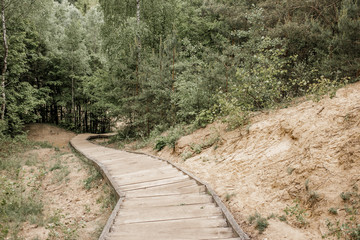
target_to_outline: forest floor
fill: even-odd
[[[301,240],[308,239],[314,240],[323,239],[360,239],[359,210],[360,204],[358,190],[360,182],[360,82],[339,90],[333,98],[325,97],[319,101],[305,100],[288,108],[260,113],[251,119],[251,124],[235,130],[227,130],[226,124],[216,122],[179,139],[174,149],[166,147],[158,152],[154,150],[154,143],[138,150],[173,161],[210,184],[232,212],[241,227],[254,239],[280,240],[285,239]],[[132,143],[124,147],[131,148],[136,144]]]
[[[112,210],[113,204],[110,197],[112,191],[93,166],[77,155],[72,152],[69,146],[69,140],[76,134],[53,126],[44,124],[30,124],[27,128],[29,140],[45,142],[45,148],[37,148],[21,154],[18,157],[22,158],[24,163],[19,173],[18,183],[24,187],[23,196],[31,195],[35,193],[42,205],[42,212],[40,217],[31,220],[22,224],[18,227],[17,232],[12,232],[9,239],[79,239],[86,240],[98,238]]]

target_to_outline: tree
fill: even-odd
[[[0,120],[4,120],[5,116],[6,104],[6,97],[5,88],[7,67],[8,49],[7,37],[6,28],[5,6],[5,0],[2,0],[2,24],[3,32],[2,30],[3,35],[3,39],[4,55],[3,60],[2,79],[1,83],[2,97],[2,102],[1,111]]]

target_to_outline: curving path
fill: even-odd
[[[73,138],[70,143],[79,152],[89,159],[93,161],[118,194],[119,200],[99,239],[114,240],[118,239],[131,240],[155,240],[216,239],[239,240],[250,239],[237,225],[232,216],[212,190],[189,173],[166,161],[150,156],[122,151],[104,147],[91,143],[88,139],[109,136],[105,135],[82,134]]]

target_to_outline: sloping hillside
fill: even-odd
[[[356,186],[360,184],[360,84],[358,83],[339,90],[334,98],[325,98],[319,102],[307,101],[293,107],[260,114],[253,118],[250,125],[234,131],[226,131],[226,125],[217,122],[180,139],[174,151],[168,147],[157,153],[151,147],[142,150],[178,163],[210,184],[227,204],[242,227],[255,239],[277,240],[282,239],[320,239],[325,236],[330,239],[337,234],[347,239],[357,239],[360,230],[358,226],[359,197]],[[261,235],[255,228],[256,224],[249,225],[248,217],[257,213],[264,217],[269,217],[269,225]]]

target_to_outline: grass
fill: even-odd
[[[184,151],[186,152],[182,152],[181,155],[183,161],[187,160],[187,159],[192,157],[193,155],[193,153],[192,152]]]
[[[288,206],[284,209],[285,215],[286,213],[286,218],[290,218],[287,220],[291,220],[294,224],[295,225],[299,227],[304,227],[309,224],[306,218],[307,214],[305,209],[301,206],[299,201],[294,201],[294,205],[292,206]]]
[[[87,190],[89,190],[94,187],[98,185],[98,181],[102,179],[100,172],[99,172],[94,168],[89,168],[88,173],[89,171],[89,176],[84,181],[84,188]]]
[[[295,169],[296,168],[289,167],[287,168],[287,172],[290,176],[292,174]]]
[[[46,206],[42,199],[43,193],[41,187],[44,179],[51,173],[51,179],[53,184],[57,184],[62,181],[66,180],[71,170],[65,163],[63,156],[66,153],[54,148],[48,142],[30,142],[25,135],[12,138],[0,138],[0,239],[21,239],[18,234],[22,231],[22,226],[26,223],[33,224],[39,226],[44,226],[49,229],[50,233],[47,239],[76,239],[79,237],[78,230],[84,226],[85,222],[79,222],[65,225],[62,220],[65,216],[59,212],[49,216],[45,216],[44,210]],[[103,208],[113,208],[117,201],[116,195],[109,186],[103,184],[101,203]],[[101,176],[91,164],[88,164],[91,174],[89,169],[89,175],[84,184],[88,187],[91,188],[97,185],[97,180],[101,181]],[[38,154],[25,153],[32,149],[47,148],[51,148],[56,152],[45,162],[40,160]],[[84,210],[89,211],[89,207]],[[31,238],[36,240],[36,237]]]
[[[343,201],[347,201],[350,200],[351,196],[351,193],[349,192],[342,192],[340,195],[340,196]]]
[[[338,209],[336,208],[332,208],[328,209],[328,212],[333,215],[337,215],[338,213]]]
[[[17,235],[22,223],[29,222],[32,224],[43,225],[43,204],[37,191],[39,182],[34,182],[35,185],[32,191],[25,192],[26,184],[19,174],[23,165],[33,166],[37,161],[37,157],[34,155],[22,156],[22,153],[38,145],[20,137],[18,142],[6,139],[0,139],[0,146],[4,146],[5,143],[9,144],[7,150],[1,147],[0,168],[0,239],[12,238],[17,240]]]
[[[283,222],[287,222],[287,217],[284,215],[282,215],[278,217],[279,220]]]
[[[231,198],[235,196],[236,194],[235,193],[231,193],[230,195],[230,193],[226,193],[225,197],[225,201],[227,202],[231,200]]]
[[[317,192],[313,191],[312,190],[309,194],[307,201],[309,203],[310,207],[313,207],[316,203],[320,201],[320,196]]]
[[[263,218],[260,214],[256,212],[254,215],[250,215],[248,218],[249,223],[251,224],[255,224],[255,228],[260,232],[258,233],[263,233],[265,231],[269,224],[266,218]]]
[[[330,214],[334,216],[334,220],[327,220],[326,225],[328,229],[327,233],[323,235],[323,238],[339,239],[352,240],[360,240],[360,216],[359,218],[360,212],[359,213],[360,205],[360,196],[358,192],[358,188],[355,184],[351,192],[343,192],[339,195],[342,200],[344,205],[340,208],[331,208],[328,210]],[[344,213],[338,216],[338,211],[342,211],[343,209]]]

